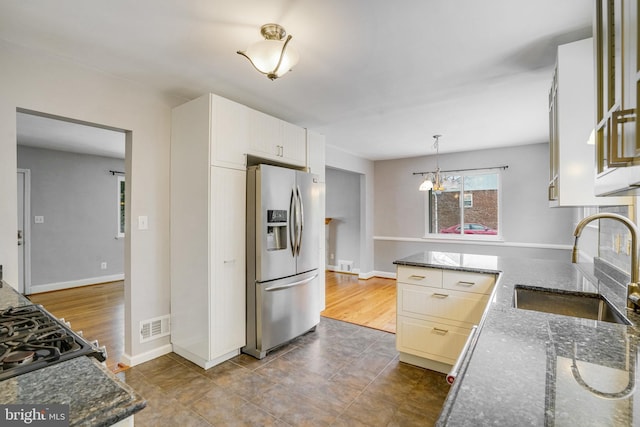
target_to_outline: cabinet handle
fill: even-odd
[[[608,162],[610,166],[627,166],[628,162],[632,161],[634,158],[625,156],[626,152],[625,147],[625,142],[623,139],[620,148],[619,145],[619,125],[629,122],[632,122],[636,120],[636,114],[635,109],[628,109],[626,110],[619,110],[611,112],[611,128],[609,134],[610,139],[609,150],[609,157]]]
[[[235,263],[236,260],[234,259],[230,259],[232,260],[224,260],[223,263],[226,264]]]
[[[410,277],[409,275],[409,279],[420,280],[422,280],[426,278],[426,276],[415,275],[411,275]]]
[[[475,285],[475,282],[463,281],[458,281],[457,285],[469,287]]]
[[[442,329],[433,327],[433,332],[434,332],[440,335],[445,335],[450,331]]]
[[[434,297],[443,299],[448,297],[450,295],[446,294],[438,293],[433,293],[432,296]]]

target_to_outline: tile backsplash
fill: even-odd
[[[603,260],[629,274],[631,261],[630,254],[631,243],[630,241],[631,235],[626,226],[617,221],[605,220],[601,220],[599,226],[599,257]],[[600,207],[599,212],[617,213],[626,217],[630,217],[630,206],[609,206],[609,207]]]

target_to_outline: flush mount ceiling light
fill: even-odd
[[[277,24],[266,24],[261,27],[261,34],[266,39],[253,44],[244,51],[237,51],[237,53],[247,58],[256,69],[256,70],[265,75],[272,80],[280,77],[292,69],[297,63],[299,59],[299,55],[296,50],[289,46],[292,35],[287,35],[284,28]]]
[[[419,187],[419,191],[427,191],[432,190],[437,193],[439,193],[445,189],[442,182],[441,171],[439,167],[439,138],[443,135],[434,135],[433,137],[435,140],[433,146],[436,150],[436,169],[435,173],[429,172],[424,180]]]

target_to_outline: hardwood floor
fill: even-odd
[[[124,282],[119,281],[31,295],[27,297],[33,302],[42,305],[55,316],[65,318],[75,331],[83,331],[83,336],[89,340],[98,340],[100,345],[106,346],[108,354],[107,366],[116,372],[124,351]],[[320,314],[324,317],[330,318],[385,331],[395,333],[396,329],[396,285],[393,279],[374,278],[360,281],[356,275],[336,273],[328,271],[326,275],[326,309]]]
[[[327,271],[326,276],[326,308],[321,314],[322,316],[394,333],[396,332],[396,280],[376,277],[366,280],[360,280],[356,275],[331,272]]]
[[[124,351],[124,281],[119,281],[31,295],[27,296],[33,303],[42,305],[50,312],[57,317],[62,318],[71,323],[72,330],[83,331],[83,337],[90,341],[98,340],[100,346],[106,346],[108,357],[106,363],[111,370],[118,370],[118,363],[121,359]]]

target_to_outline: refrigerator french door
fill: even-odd
[[[319,243],[321,218],[318,217],[319,199],[321,188],[317,176],[297,170],[262,164],[248,168],[247,175],[247,343],[241,351],[260,359],[269,351],[315,328],[320,321],[318,294]]]

